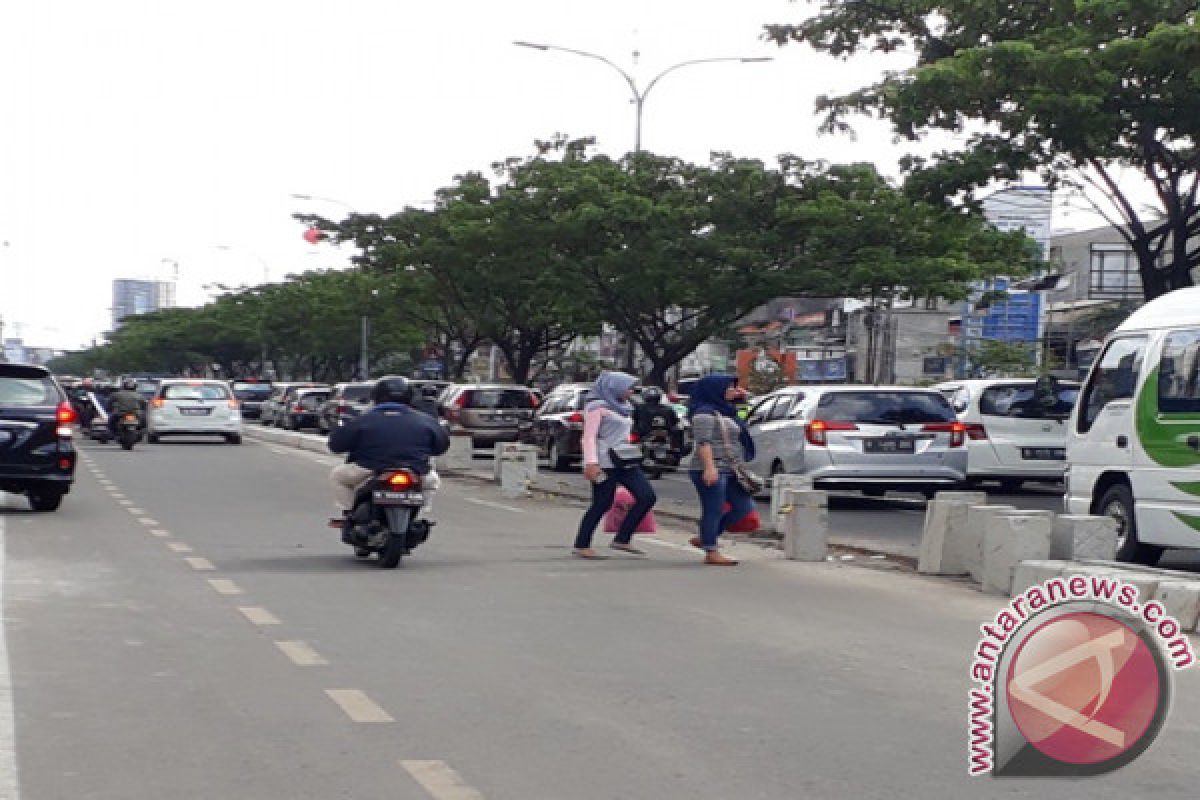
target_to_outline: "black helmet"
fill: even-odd
[[[661,402],[663,395],[660,389],[653,387],[649,387],[642,391],[642,397],[645,402],[651,404],[657,404]]]
[[[411,404],[413,394],[411,385],[406,378],[397,376],[381,378],[375,385],[372,392],[372,399],[375,404],[388,403],[398,403],[407,405]]]

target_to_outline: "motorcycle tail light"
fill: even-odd
[[[399,470],[385,474],[382,479],[390,488],[396,490],[403,490],[415,488],[420,485],[420,478],[413,472],[406,470]]]

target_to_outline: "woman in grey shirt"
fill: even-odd
[[[754,500],[741,486],[732,469],[737,460],[753,460],[754,444],[745,425],[738,417],[734,403],[744,393],[737,386],[737,378],[726,375],[712,375],[701,379],[693,387],[689,400],[689,410],[695,442],[695,451],[689,473],[701,501],[702,511],[699,536],[692,538],[691,545],[705,550],[705,565],[730,566],[738,562],[719,553],[717,544],[719,535],[754,510]],[[730,504],[730,511],[724,511],[725,503]]]

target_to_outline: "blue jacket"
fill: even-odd
[[[347,453],[347,462],[372,470],[403,466],[425,475],[431,470],[430,458],[445,453],[449,447],[449,435],[434,418],[404,405],[390,403],[377,405],[367,412],[334,429],[328,439],[329,450],[334,453]]]

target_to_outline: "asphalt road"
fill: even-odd
[[[966,776],[966,668],[983,623],[1002,605],[963,584],[837,563],[798,565],[744,543],[734,547],[747,559],[736,569],[704,568],[678,532],[647,541],[648,557],[586,562],[570,558],[568,545],[580,512],[574,504],[502,499],[490,486],[450,481],[438,501],[434,536],[395,572],[357,561],[323,524],[330,511],[326,474],[333,458],[250,442],[236,446],[174,442],[124,451],[87,443],[78,485],[57,514],[32,514],[20,499],[0,496],[6,644],[12,691],[0,684],[0,796],[6,796],[4,701],[15,703],[16,772],[23,800],[181,798],[345,798],[569,800],[737,798],[1194,797],[1200,711],[1195,670],[1181,675],[1171,722],[1151,751],[1117,774],[1084,782],[970,780]]]

